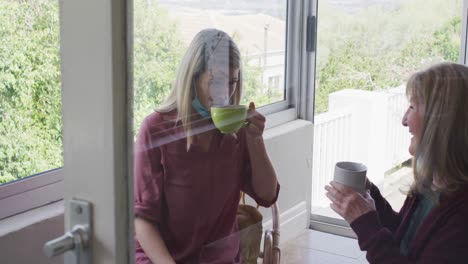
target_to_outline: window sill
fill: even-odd
[[[32,209],[41,207],[63,199],[64,182],[63,181],[63,170],[60,168],[31,176],[8,184],[0,185],[0,221],[7,218]]]
[[[12,233],[25,229],[33,225],[46,221],[50,219],[64,214],[64,204],[62,200],[56,202],[14,215],[0,220],[0,239],[5,236]]]
[[[268,130],[275,127],[297,120],[297,112],[295,108],[290,108],[281,111],[269,114],[263,113],[262,109],[260,109],[260,112],[265,115],[267,120],[266,123],[266,130]]]
[[[264,140],[266,140],[279,136],[296,131],[296,130],[307,126],[312,124],[312,122],[306,120],[300,119],[296,119],[291,121],[290,121],[271,128],[267,128],[264,133],[263,138],[264,136]]]

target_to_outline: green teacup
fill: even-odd
[[[241,128],[249,124],[246,122],[248,110],[247,106],[243,105],[236,105],[234,106],[211,107],[211,115],[214,125],[219,129],[221,133],[228,134],[232,134],[237,132]]]

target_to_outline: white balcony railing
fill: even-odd
[[[312,201],[316,201],[320,204],[327,204],[326,198],[323,194],[323,187],[333,179],[333,169],[337,160],[348,160],[351,156],[351,145],[349,139],[346,135],[346,131],[351,131],[352,120],[351,117],[352,113],[347,109],[343,110],[321,114],[315,117],[314,124],[314,131],[313,154]]]
[[[346,160],[364,163],[368,168],[367,175],[372,182],[383,188],[384,184],[384,173],[397,166],[410,158],[408,151],[409,137],[408,129],[402,126],[401,121],[407,105],[403,87],[398,87],[382,91],[342,90],[329,95],[329,111],[315,116],[314,123],[314,140],[312,182],[312,207],[318,207],[323,208],[328,207],[329,202],[324,193],[324,186],[332,180],[336,162]]]

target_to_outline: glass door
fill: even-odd
[[[377,186],[397,211],[406,197],[402,192],[411,184],[412,178],[408,148],[410,135],[401,123],[407,101],[405,94],[405,81],[413,72],[443,61],[464,62],[463,34],[462,27],[466,22],[462,17],[463,11],[463,1],[427,0],[371,0],[361,1],[319,0],[317,12],[317,55],[315,87],[314,144],[312,183],[312,225],[319,228],[322,221],[346,226],[344,220],[331,210],[323,188],[332,180],[335,162],[349,160],[363,163],[368,167],[367,176]]]

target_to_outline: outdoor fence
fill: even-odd
[[[354,161],[364,163],[368,168],[368,178],[380,187],[383,187],[385,173],[399,165],[410,158],[408,150],[410,135],[407,128],[402,126],[401,120],[406,110],[407,102],[403,87],[398,87],[382,91],[342,90],[329,95],[329,111],[315,116],[314,123],[314,142],[312,180],[312,207],[328,207],[329,201],[325,196],[324,186],[333,179],[334,165],[339,161]]]

